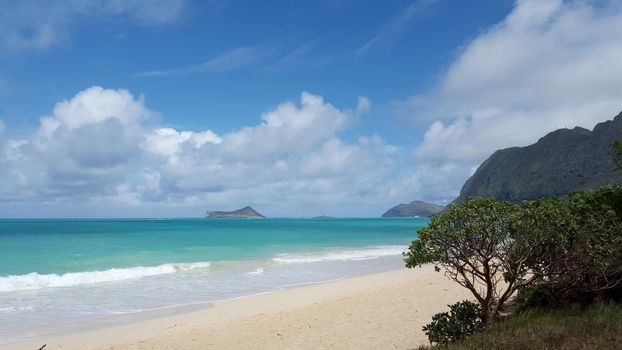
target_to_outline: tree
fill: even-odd
[[[472,292],[480,306],[485,323],[489,326],[497,319],[501,308],[517,289],[535,281],[539,276],[532,275],[524,279],[528,271],[525,263],[530,261],[534,245],[524,236],[517,245],[512,222],[520,208],[514,204],[493,199],[474,198],[460,204],[451,205],[444,212],[433,218],[429,226],[419,231],[418,240],[413,241],[408,251],[404,253],[406,267],[411,268],[427,263],[433,263],[438,272],[443,268],[447,276]]]
[[[516,244],[522,245],[521,239],[526,236],[531,238],[532,253],[526,263],[530,273],[539,276],[537,283],[540,291],[548,291],[550,299],[560,302],[575,301],[578,296],[596,293],[618,286],[622,281],[622,225],[619,217],[622,200],[622,190],[618,188],[607,188],[592,192],[570,193],[567,198],[551,198],[525,203],[513,222],[513,230],[518,233]]]

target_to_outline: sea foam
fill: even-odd
[[[329,251],[331,252],[307,254],[281,254],[271,260],[283,264],[312,263],[330,261],[347,261],[366,260],[377,259],[385,256],[400,255],[404,252],[406,248],[401,246],[381,246],[369,248],[352,250]]]
[[[245,275],[250,276],[260,276],[264,274],[264,268],[262,267],[260,267],[252,271],[245,273]]]
[[[12,275],[0,277],[0,292],[10,292],[22,290],[28,290],[58,287],[65,287],[83,284],[90,284],[135,279],[143,277],[174,273],[206,268],[210,266],[210,262],[198,262],[194,263],[173,263],[144,267],[117,268],[99,271],[93,271],[58,274],[40,274],[35,272],[22,275]]]
[[[19,307],[17,306],[10,306],[8,307],[0,307],[0,314],[4,313],[9,314],[7,313],[24,312],[30,312],[34,311],[34,307],[30,306]]]

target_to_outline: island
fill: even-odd
[[[207,211],[205,217],[208,218],[264,218],[266,217],[259,213],[250,206],[245,207],[234,211]]]
[[[413,201],[409,203],[403,203],[393,207],[387,211],[382,215],[383,218],[402,217],[430,217],[436,215],[445,209],[445,207],[438,205],[421,201]]]

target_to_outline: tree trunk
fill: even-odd
[[[488,305],[481,305],[482,313],[483,318],[486,325],[486,327],[488,327],[494,323],[496,318],[495,317],[494,313],[490,310],[490,306]]]

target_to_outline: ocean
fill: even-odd
[[[401,254],[416,236],[419,229],[427,225],[428,219],[323,219],[196,219],[52,220],[0,220],[0,344],[58,332],[65,326],[112,316],[191,305],[273,291],[293,286],[331,280],[404,267]]]

